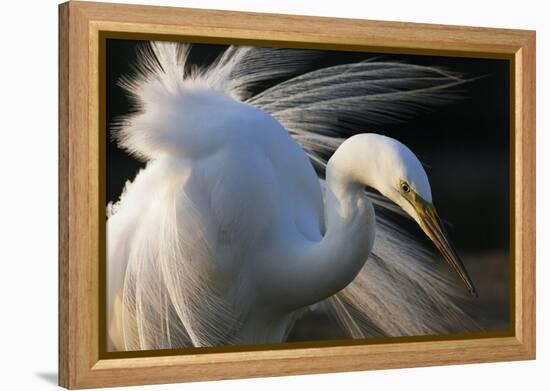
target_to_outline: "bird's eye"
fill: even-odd
[[[403,193],[409,193],[410,191],[410,186],[405,182],[401,182],[401,189]]]

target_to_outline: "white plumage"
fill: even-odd
[[[139,111],[119,121],[114,132],[121,146],[148,164],[125,189],[118,202],[108,207],[107,245],[107,285],[109,350],[133,350],[275,342],[283,342],[297,317],[310,306],[319,302],[331,310],[351,337],[410,335],[466,331],[476,326],[461,308],[462,292],[432,261],[432,255],[378,211],[400,209],[419,222],[472,292],[474,288],[442,229],[432,204],[429,182],[421,164],[408,148],[394,140],[377,134],[358,134],[342,142],[353,130],[337,119],[342,112],[371,127],[405,118],[421,108],[449,101],[448,89],[465,81],[457,75],[435,68],[388,62],[361,62],[320,69],[296,76],[318,54],[314,51],[240,47],[229,47],[216,62],[204,69],[185,70],[189,45],[154,42],[140,51],[137,74],[121,83],[134,99]],[[288,79],[256,95],[251,94],[255,84],[275,78]],[[365,187],[377,189],[383,196],[364,191]],[[327,165],[325,160],[337,149]]]

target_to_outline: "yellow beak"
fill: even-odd
[[[410,201],[419,216],[419,223],[422,229],[435,245],[441,253],[448,264],[456,273],[460,278],[467,288],[470,295],[477,297],[477,293],[472,281],[467,272],[456,250],[449,240],[442,223],[433,205],[411,191],[413,193]]]

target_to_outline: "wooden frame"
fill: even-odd
[[[535,32],[527,31],[309,17],[79,2],[69,2],[59,6],[59,320],[59,384],[68,388],[81,388],[299,374],[528,359],[535,359]],[[511,60],[513,152],[511,189],[515,200],[512,210],[514,270],[515,283],[512,298],[515,314],[514,329],[511,336],[486,338],[404,342],[378,344],[196,354],[172,356],[105,359],[100,355],[98,326],[101,316],[98,305],[100,266],[98,262],[102,232],[100,215],[99,178],[105,163],[100,160],[102,146],[98,136],[100,95],[98,60],[100,32],[160,33],[166,36],[190,36],[211,39],[254,40],[284,42],[287,46],[304,45],[319,47],[345,45],[367,50],[405,53],[507,58]]]

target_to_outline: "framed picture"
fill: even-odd
[[[79,2],[60,4],[59,293],[59,383],[66,388],[84,388],[529,359],[535,359],[535,32],[527,31]]]

